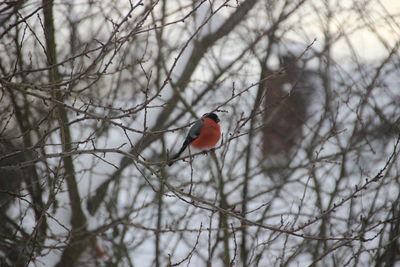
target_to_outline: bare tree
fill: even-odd
[[[392,6],[394,2],[377,0],[361,1],[306,0],[180,1],[31,1],[4,1],[0,6],[0,250],[1,266],[394,266],[400,262],[399,222],[400,174],[400,116],[399,69],[400,21]],[[168,159],[182,143],[189,126],[203,114],[216,111],[221,119],[222,139],[216,148],[206,152],[190,152],[171,167],[167,166]]]

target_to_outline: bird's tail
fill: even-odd
[[[169,166],[170,166],[174,163],[177,158],[179,158],[182,153],[186,148],[188,144],[189,143],[185,141],[181,148],[179,152],[177,153],[170,159],[169,160],[167,164]]]

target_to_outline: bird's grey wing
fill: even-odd
[[[187,139],[189,143],[189,144],[195,140],[200,134],[200,132],[204,124],[204,122],[203,120],[199,120],[191,127],[188,134]]]
[[[174,155],[168,163],[169,166],[171,166],[174,162],[175,159],[177,159],[190,143],[194,141],[200,134],[200,132],[204,124],[205,123],[201,120],[199,120],[191,127],[187,136],[179,152]]]

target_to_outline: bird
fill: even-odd
[[[180,150],[171,158],[167,164],[171,166],[175,161],[189,145],[194,148],[199,149],[205,149],[214,148],[221,136],[221,132],[219,122],[221,121],[215,113],[205,113],[190,129],[186,138]]]

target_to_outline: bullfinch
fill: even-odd
[[[220,121],[218,117],[215,113],[207,113],[202,116],[200,120],[195,123],[190,129],[188,134],[181,148],[178,153],[173,156],[169,161],[167,166],[171,166],[174,162],[174,160],[178,158],[181,154],[187,147],[189,145],[192,147],[199,149],[203,149],[212,148],[216,145],[220,138],[221,134],[220,127],[219,123]]]

